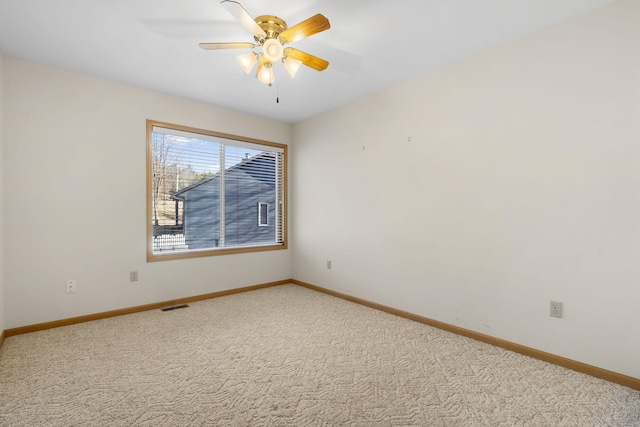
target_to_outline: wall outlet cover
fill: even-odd
[[[562,302],[551,301],[550,304],[550,315],[551,317],[562,318],[563,316],[563,306]]]
[[[75,280],[68,280],[66,281],[66,285],[65,292],[68,293],[75,293],[77,290],[77,281]]]

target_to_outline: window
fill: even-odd
[[[147,120],[147,260],[154,261],[286,248],[286,163],[287,149],[286,145]],[[258,206],[258,217],[256,222],[256,206]]]
[[[263,226],[268,226],[268,204],[266,203],[259,203],[258,206],[258,226],[262,227]]]

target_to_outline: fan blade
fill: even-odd
[[[294,48],[285,48],[284,53],[287,57],[301,61],[305,65],[318,71],[323,71],[329,66],[329,62]]]
[[[266,33],[255,21],[251,16],[243,7],[240,3],[230,0],[222,0],[221,5],[226,9],[249,31],[256,36],[261,37],[266,37]]]
[[[203,49],[208,50],[231,49],[237,49],[248,48],[250,49],[258,46],[249,42],[232,42],[230,43],[200,43],[199,46]]]
[[[321,14],[316,14],[316,15],[289,28],[280,34],[280,36],[285,43],[291,43],[313,35],[326,30],[330,28],[329,20]]]

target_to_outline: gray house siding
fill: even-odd
[[[235,246],[275,242],[276,224],[276,190],[273,178],[275,170],[275,158],[268,153],[249,160],[225,170],[225,223],[224,246]],[[173,198],[184,201],[184,224],[185,242],[189,249],[207,249],[222,246],[220,231],[220,175],[214,175],[173,194]],[[260,203],[268,203],[267,226],[259,226],[258,215],[258,207]]]
[[[200,249],[218,247],[220,237],[219,214],[219,199],[220,195],[219,180],[215,179],[194,187],[190,190],[184,193],[184,212],[183,217],[184,225],[185,243],[189,249]]]

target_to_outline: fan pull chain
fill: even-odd
[[[279,103],[279,85],[276,85],[277,95],[276,99],[276,103]]]

